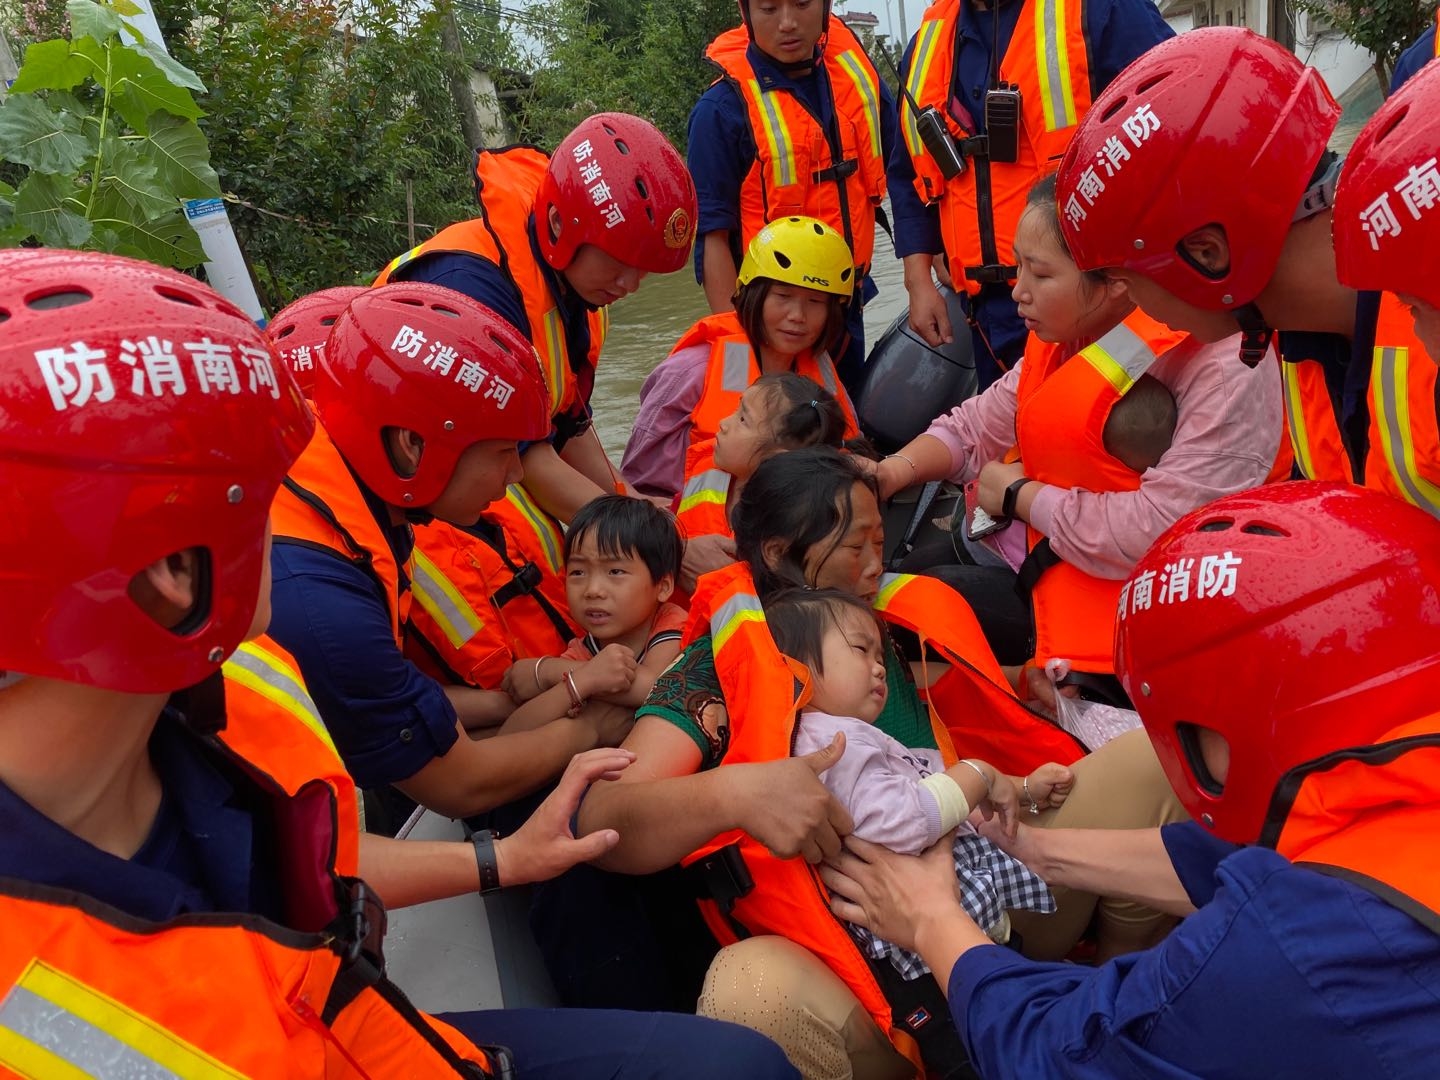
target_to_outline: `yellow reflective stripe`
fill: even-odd
[[[1066,28],[1065,0],[1039,0],[1035,12],[1036,64],[1039,73],[1046,130],[1052,132],[1073,126],[1078,122],[1071,79]]]
[[[942,25],[942,21],[928,21],[923,23],[917,37],[917,44],[912,54],[911,65],[906,84],[909,94],[919,104],[922,99],[922,92],[927,80],[930,66],[936,54],[935,45]],[[927,152],[918,130],[917,117],[907,101],[902,98],[900,109],[904,122],[902,126],[906,143],[912,157],[918,158]]]
[[[298,673],[280,658],[266,651],[253,642],[243,643],[224,663],[223,673],[225,677],[278,705],[297,718],[323,743],[333,752],[338,752],[315,704]]]
[[[1117,393],[1123,395],[1132,387],[1133,380],[1123,366],[1107,353],[1098,342],[1082,350],[1081,356],[1110,383]]]
[[[1440,516],[1440,488],[1425,478],[1417,466],[1411,430],[1408,387],[1410,350],[1405,347],[1377,347],[1373,353],[1379,379],[1380,429],[1385,456],[1391,472],[1407,500],[1434,515]]]
[[[838,58],[839,63],[854,84],[864,103],[872,152],[877,159],[882,156],[880,128],[880,117],[877,87],[872,83],[860,60],[859,56],[853,49],[842,54]]]
[[[0,1062],[28,1076],[58,1076],[123,1077],[141,1080],[176,1078],[183,1080],[242,1080],[242,1074],[229,1068],[152,1020],[93,988],[37,959],[32,961],[0,1005]]]
[[[775,173],[777,186],[787,186],[796,183],[793,143],[781,110],[777,109],[774,96],[761,90],[758,81],[751,79],[745,84],[757,104]]]
[[[483,623],[462,595],[426,554],[417,548],[414,552],[412,587],[416,601],[433,618],[454,648],[460,648],[478,632]]]
[[[717,469],[711,469],[697,474],[685,483],[677,513],[682,515],[689,510],[701,504],[711,503],[723,505],[727,500],[731,474]]]
[[[1287,427],[1295,456],[1301,472],[1306,478],[1315,479],[1316,475],[1310,443],[1307,418],[1304,408],[1304,399],[1299,377],[1298,364],[1282,362],[1281,367],[1285,398]]]
[[[712,649],[717,655],[742,624],[748,622],[765,622],[764,612],[757,595],[742,593],[733,596],[718,607],[712,615],[710,621],[712,632]]]
[[[382,274],[389,276],[420,254],[423,245],[417,245],[393,259],[383,270]]]
[[[528,493],[521,484],[512,484],[507,489],[507,498],[525,517],[544,547],[547,564],[552,572],[558,574],[562,567],[562,541],[549,519],[533,502]]]
[[[542,320],[545,349],[544,361],[546,369],[544,374],[549,386],[552,411],[558,411],[563,405],[565,381],[565,366],[566,349],[563,328],[560,315],[557,308],[552,308],[545,312]]]
[[[884,574],[880,581],[880,588],[873,606],[878,610],[885,610],[901,588],[914,579],[914,575],[904,574]]]
[[[599,319],[599,340],[592,342],[597,354],[604,341],[608,336],[611,325],[611,317],[609,311],[609,304],[596,309]]]

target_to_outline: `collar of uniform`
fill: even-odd
[[[774,60],[760,50],[752,40],[747,47],[746,56],[763,90],[782,89],[795,90],[815,79],[823,61],[823,53],[821,47],[817,45],[815,52],[814,65],[808,74],[801,76],[793,76],[784,72]]]
[[[352,468],[351,474],[369,509],[386,538],[399,569],[402,593],[409,587],[405,570],[414,547],[414,534],[412,525],[408,521],[397,524],[391,524],[388,504],[372,491]]]

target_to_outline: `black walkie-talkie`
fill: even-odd
[[[935,106],[920,107],[909,91],[899,71],[887,53],[880,50],[895,75],[902,94],[915,115],[916,129],[927,151],[936,162],[944,179],[948,181],[964,172],[966,167],[965,159],[948,130],[943,117]]]
[[[1018,84],[1000,81],[997,86],[987,91],[984,104],[985,126],[988,139],[988,156],[993,163],[1015,163],[1018,159],[1021,118],[1021,92]]]

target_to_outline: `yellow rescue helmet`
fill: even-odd
[[[736,279],[738,289],[757,279],[769,279],[836,295],[848,300],[853,296],[856,284],[854,260],[848,244],[836,230],[811,217],[791,216],[770,222],[759,231],[749,245]]]

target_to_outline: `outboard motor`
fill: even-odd
[[[893,453],[926,430],[932,420],[978,392],[978,378],[973,355],[973,345],[961,296],[945,286],[939,287],[947,302],[955,340],[935,349],[908,326],[908,311],[899,315],[870,350],[862,385],[855,402],[860,428],[882,453]]]

